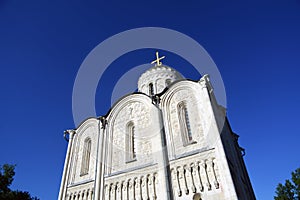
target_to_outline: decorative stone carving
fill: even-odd
[[[77,195],[77,200],[80,200],[81,195],[81,191],[79,191]]]
[[[110,187],[111,188],[110,193],[110,200],[116,200],[116,186],[113,182]]]
[[[90,189],[87,189],[86,194],[86,200],[89,200],[91,198],[90,195]]]
[[[90,189],[89,198],[91,200],[93,200],[94,189],[92,188]]]
[[[195,189],[194,182],[192,176],[191,167],[188,165],[184,165],[185,174],[186,180],[188,187],[189,191],[193,192],[194,194],[196,191],[196,187]]]
[[[155,186],[153,182],[154,182],[154,178],[152,174],[151,174],[149,175],[148,176],[148,183],[149,193],[149,197],[151,200],[156,199],[155,192],[154,187],[155,189]]]
[[[141,186],[142,194],[142,198],[143,200],[145,199],[149,199],[148,192],[148,182],[147,177],[143,176],[141,178],[142,183]]]
[[[119,200],[117,199],[122,199],[122,188],[120,187],[122,187],[121,183],[118,182],[116,185],[116,199]]]
[[[192,170],[192,174],[195,185],[198,191],[201,192],[203,191],[203,187],[202,182],[199,175],[199,166],[197,164],[193,163],[191,163]]]
[[[213,178],[213,182],[216,189],[220,188],[219,187],[219,184],[217,174],[216,172],[217,166],[215,162],[215,159],[213,158],[212,157],[209,161],[212,173]]]
[[[129,193],[128,197],[129,195],[129,200],[134,200],[135,198],[135,191],[134,180],[130,179],[129,182],[128,193]]]
[[[136,177],[134,181],[135,183],[135,200],[141,200],[141,190],[140,179],[138,176],[137,179]]]
[[[178,176],[181,190],[186,194],[187,194],[189,193],[186,182],[184,171],[183,167],[179,166],[177,169],[179,175]]]
[[[128,182],[127,181],[123,181],[122,184],[122,200],[128,200]]]
[[[211,190],[211,186],[209,178],[207,171],[207,168],[206,161],[202,160],[199,164],[200,167],[200,171],[201,177],[205,177],[203,179],[205,180],[205,184],[206,184],[208,190]]]
[[[172,178],[173,188],[175,192],[177,195],[178,196],[180,197],[182,194],[182,192],[180,188],[178,178],[178,174],[177,169],[173,168],[171,170],[171,174]]]

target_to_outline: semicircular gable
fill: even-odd
[[[121,110],[129,104],[135,102],[139,102],[149,106],[151,105],[154,106],[150,97],[144,94],[140,93],[135,93],[125,96],[115,103],[112,107],[107,115],[107,121],[113,121],[116,116],[117,116],[120,111]]]
[[[131,169],[140,165],[152,162],[152,144],[151,138],[155,133],[159,133],[160,129],[159,114],[159,110],[152,102],[151,98],[145,94],[135,93],[125,97],[115,104],[107,117],[107,137],[108,152],[107,156],[108,174]],[[132,156],[128,156],[129,151],[131,151]]]
[[[196,82],[188,80],[183,80],[171,85],[169,89],[162,95],[161,100],[161,105],[166,133],[169,154],[171,158],[174,158],[182,156],[188,152],[196,149],[200,149],[205,148],[203,131],[209,114],[205,112],[206,106],[204,95],[202,88],[200,84]]]
[[[162,94],[161,102],[163,105],[167,104],[170,99],[176,94],[177,94],[177,92],[181,90],[192,91],[193,93],[202,92],[198,90],[201,88],[199,84],[196,82],[189,80],[180,80],[175,82],[169,86],[168,90],[164,91],[166,92]]]
[[[98,119],[94,117],[91,117],[87,119],[82,122],[81,123],[75,130],[77,134],[78,133],[84,131],[86,129],[91,126],[98,126],[99,121]]]
[[[71,178],[70,183],[75,184],[81,182],[85,180],[93,180],[95,175],[96,159],[98,135],[99,133],[99,120],[96,118],[88,118],[87,120],[83,121],[75,131],[76,132],[73,143],[72,148],[72,157]],[[88,150],[85,144],[88,139],[89,143]],[[88,157],[86,156],[84,152],[88,152]]]

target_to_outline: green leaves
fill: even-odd
[[[295,195],[299,198],[297,199],[300,199],[300,168],[299,168],[294,171],[296,172],[292,172],[292,180],[295,186],[295,192],[294,190]]]
[[[12,183],[14,179],[15,178],[13,178],[15,174],[14,169],[15,169],[15,165],[4,164],[3,166],[0,166],[0,193],[6,193],[10,191],[9,187]]]
[[[16,165],[5,164],[2,166],[0,166],[0,200],[39,200],[35,197],[31,197],[31,195],[27,192],[20,191],[16,190],[17,191],[12,191],[9,187],[12,183],[14,179],[15,171],[14,172],[15,168]]]
[[[292,183],[290,180],[286,180],[284,185],[280,183],[278,185],[276,188],[276,192],[275,190],[276,196],[273,198],[276,200],[299,200],[300,198],[300,167],[293,172],[292,173]]]

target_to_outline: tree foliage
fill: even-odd
[[[278,185],[276,188],[276,196],[273,198],[276,200],[300,200],[300,168],[299,168],[292,172],[292,176],[291,180],[286,180],[284,185],[280,183]]]
[[[17,190],[14,191],[9,188],[9,187],[12,183],[14,179],[15,171],[15,165],[5,164],[2,166],[0,166],[0,200],[37,200],[37,198],[35,197],[31,197],[31,195],[27,192],[25,192]]]

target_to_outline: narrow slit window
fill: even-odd
[[[188,114],[187,107],[185,103],[186,102],[180,102],[178,105],[178,114],[180,126],[180,129],[184,145],[186,145],[192,143],[193,141],[192,133],[190,127],[190,123]]]
[[[136,159],[136,155],[135,140],[135,127],[133,123],[131,122],[130,121],[127,125],[126,142],[126,160],[127,162],[134,161]]]
[[[88,174],[89,170],[90,161],[91,145],[91,140],[90,138],[86,138],[84,141],[83,150],[81,166],[81,171],[80,175],[82,176]]]
[[[154,92],[153,83],[150,83],[149,86],[149,95],[152,96],[154,95]]]

